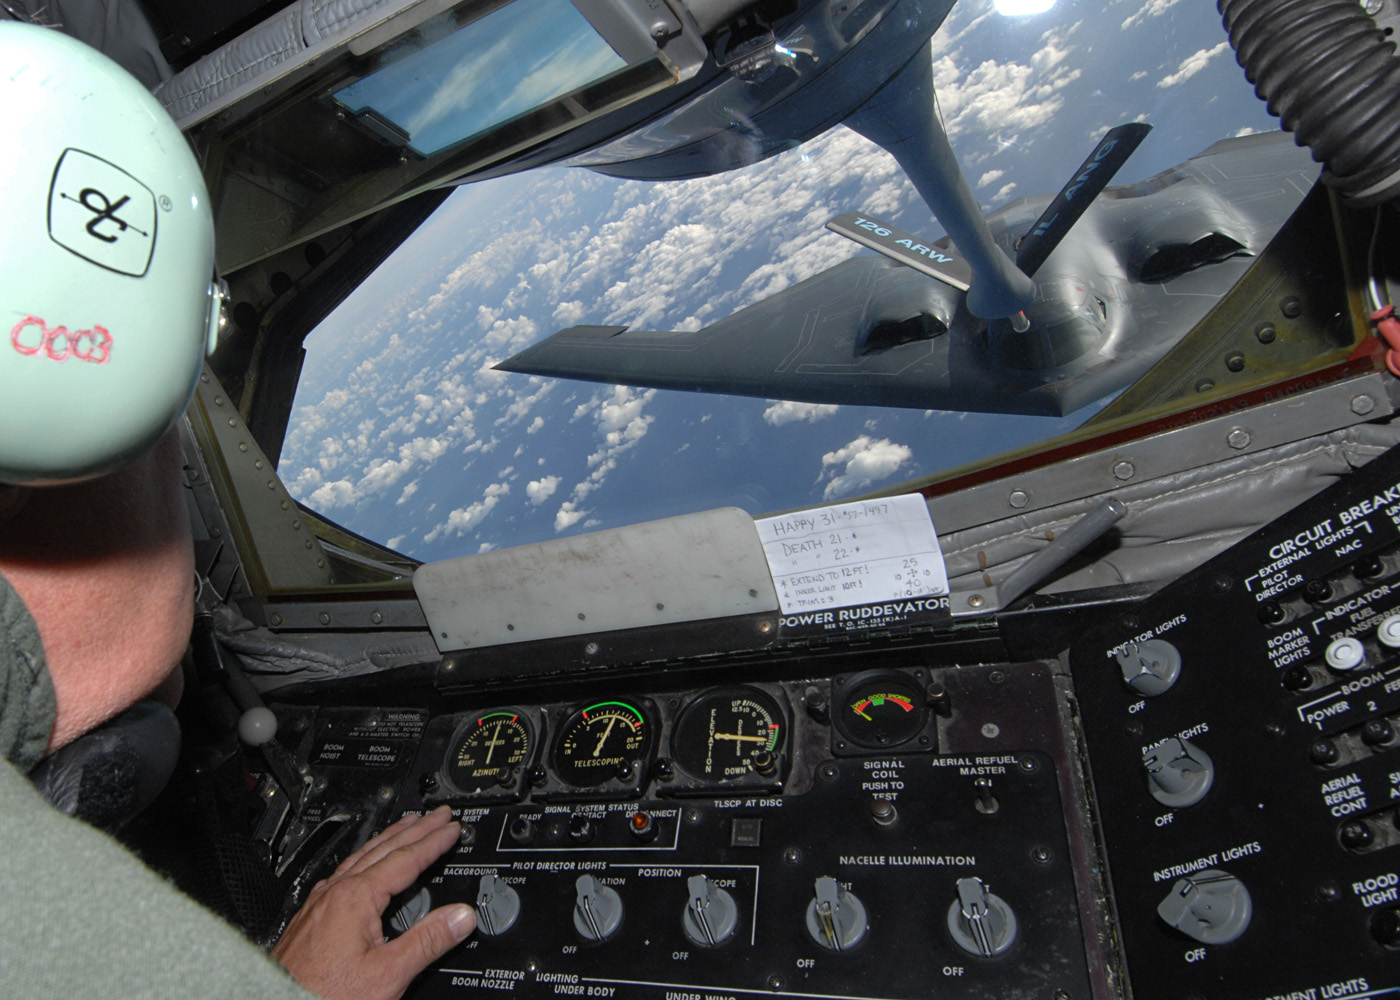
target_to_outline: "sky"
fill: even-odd
[[[625,67],[624,61],[614,53],[568,0],[517,0],[338,91],[335,98],[357,113],[368,107],[378,111],[409,134],[412,148],[426,156]]]
[[[349,528],[426,562],[720,506],[738,506],[755,515],[827,502],[896,484],[1073,429],[1091,412],[1044,418],[816,404],[597,385],[493,371],[492,365],[564,327],[579,323],[693,330],[866,250],[822,228],[830,218],[858,209],[930,238],[943,233],[890,156],[840,125],[806,144],[740,170],[682,182],[619,181],[579,168],[552,167],[461,188],[312,334],[279,470],[294,496]],[[1108,127],[1140,119],[1156,126],[1116,179],[1133,183],[1194,155],[1221,138],[1275,127],[1236,64],[1212,5],[1172,0],[1060,1],[1044,13],[1012,19],[996,12],[989,0],[959,0],[933,42],[938,107],[966,174],[984,209],[1057,190]]]

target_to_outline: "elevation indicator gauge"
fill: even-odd
[[[852,744],[871,749],[893,749],[909,743],[923,731],[929,719],[927,699],[923,686],[907,674],[891,670],[875,670],[855,675],[847,680],[837,692],[835,721],[838,729]]]
[[[676,762],[690,775],[697,778],[731,780],[753,773],[772,774],[785,736],[782,713],[774,700],[762,691],[748,686],[722,689],[702,695],[687,706],[681,715],[672,738],[672,754]]]
[[[576,710],[563,726],[554,754],[555,772],[564,782],[581,787],[595,786],[614,778],[627,781],[638,773],[650,747],[651,727],[642,710],[632,704],[621,701],[603,701]]]
[[[524,714],[513,708],[480,713],[465,720],[455,732],[446,755],[443,772],[448,784],[459,794],[470,795],[487,789],[512,785],[529,756],[534,740],[532,728]]]

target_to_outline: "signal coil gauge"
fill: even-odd
[[[841,738],[833,749],[850,752],[893,750],[897,748],[914,749],[932,749],[933,739],[929,730],[932,718],[924,681],[920,678],[895,670],[872,670],[852,676],[839,685],[833,701],[833,720]]]
[[[647,710],[637,704],[616,700],[596,703],[577,709],[562,726],[554,753],[554,769],[559,779],[577,787],[592,787],[614,780],[639,788],[652,740],[652,728]]]
[[[786,728],[784,717],[775,699],[756,688],[745,686],[718,690],[701,695],[683,710],[671,740],[671,750],[676,763],[690,776],[709,782],[729,782],[756,774],[767,776],[776,774]]]
[[[454,732],[444,759],[442,774],[448,787],[458,795],[476,797],[495,797],[489,793],[514,792],[518,787],[535,742],[535,729],[525,712],[511,707],[478,713],[467,717]]]

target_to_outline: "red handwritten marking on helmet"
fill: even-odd
[[[42,355],[50,360],[61,362],[71,358],[90,363],[105,364],[110,360],[113,337],[107,329],[97,324],[90,329],[70,331],[64,326],[50,328],[44,320],[34,316],[27,316],[12,328],[10,338],[13,349],[18,353],[29,356]],[[27,343],[22,334],[28,327],[37,327],[40,332],[37,342]]]

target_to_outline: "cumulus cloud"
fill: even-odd
[[[337,480],[337,481],[325,483],[312,492],[308,499],[310,505],[320,510],[325,510],[350,504],[354,498],[354,486],[348,480]]]
[[[560,508],[556,514],[554,526],[556,532],[563,532],[588,515],[590,511],[578,509],[574,501],[566,501]]]
[[[577,324],[586,312],[582,301],[576,299],[570,301],[558,303],[553,313],[553,319],[560,325],[565,327]]]
[[[555,493],[561,481],[561,477],[557,475],[551,475],[529,482],[526,487],[526,495],[531,504],[537,506],[544,502]]]
[[[907,446],[894,443],[887,439],[876,440],[866,435],[862,435],[840,449],[824,454],[822,458],[823,469],[819,480],[829,475],[833,476],[824,489],[824,498],[831,499],[848,495],[891,476],[912,458],[912,450]]]
[[[799,421],[814,422],[836,413],[841,407],[836,404],[822,404],[783,400],[775,402],[764,410],[763,419],[771,425],[776,427]]]
[[[1128,30],[1150,18],[1159,17],[1181,0],[1147,0],[1140,9],[1121,22],[1123,30]]]
[[[977,187],[985,187],[995,182],[1005,175],[1005,171],[1000,169],[994,169],[985,172],[980,176],[977,182]]]
[[[1176,72],[1168,75],[1157,83],[1157,87],[1165,89],[1175,86],[1194,76],[1205,68],[1211,60],[1228,50],[1229,46],[1228,41],[1223,41],[1211,48],[1199,50],[1182,61]]]
[[[509,485],[504,483],[488,485],[482,499],[465,507],[452,510],[449,514],[447,520],[431,529],[424,537],[424,542],[429,544],[441,537],[463,535],[481,523],[499,503],[501,497],[509,493]]]

